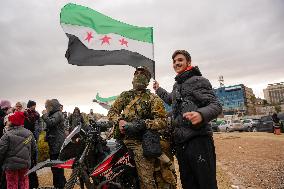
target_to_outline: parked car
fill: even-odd
[[[274,125],[275,125],[274,123],[271,115],[267,115],[269,116],[262,116],[257,124],[256,124],[252,127],[252,131],[255,132],[273,132],[274,130]]]
[[[281,131],[283,134],[284,130],[284,113],[278,113],[278,118],[280,119],[281,125]]]
[[[226,132],[239,131],[243,131],[243,125],[241,121],[242,120],[225,120],[218,126],[220,132],[221,131]]]
[[[219,125],[223,122],[221,121],[211,121],[210,124],[213,132],[219,132],[220,130],[219,129]]]
[[[244,127],[242,121],[240,120],[232,120],[231,123],[233,132],[234,131],[244,131]]]
[[[256,125],[259,124],[259,119],[246,119],[244,120],[243,121],[243,130],[245,131],[252,132],[254,127],[255,129],[256,127]]]
[[[284,113],[278,113],[278,118],[281,120],[279,121],[284,121]]]
[[[231,120],[223,120],[218,127],[219,131],[222,132],[232,132],[233,131],[231,123]]]

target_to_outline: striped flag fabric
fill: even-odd
[[[60,23],[69,40],[68,47],[65,56],[70,64],[81,66],[92,66],[115,65],[129,65],[134,67],[145,66],[152,72],[152,76],[154,76],[154,70],[155,66],[154,57],[153,34],[153,27],[139,27],[124,23],[109,17],[87,7],[70,3],[61,8],[60,19]]]

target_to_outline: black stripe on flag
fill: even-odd
[[[138,53],[122,49],[123,50],[115,50],[111,51],[105,50],[98,50],[88,49],[77,37],[73,35],[67,34],[69,38],[68,48],[65,55],[67,59],[69,64],[81,66],[93,66],[116,65],[129,65],[133,67],[145,66],[148,67],[152,74],[153,78],[155,78],[154,71],[155,62],[152,60]]]

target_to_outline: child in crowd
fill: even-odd
[[[8,125],[3,135],[0,140],[0,164],[5,172],[7,183],[7,189],[29,189],[29,182],[28,177],[26,174],[31,165],[31,160],[34,155],[35,157],[35,152],[36,146],[34,137],[32,133],[27,129],[23,128],[25,116],[24,113],[25,112],[17,111],[12,114],[8,116],[8,122],[6,126]]]

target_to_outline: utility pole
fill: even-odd
[[[220,86],[220,88],[226,86],[224,84],[224,80],[222,75],[220,75],[219,77],[218,75],[218,79]]]

